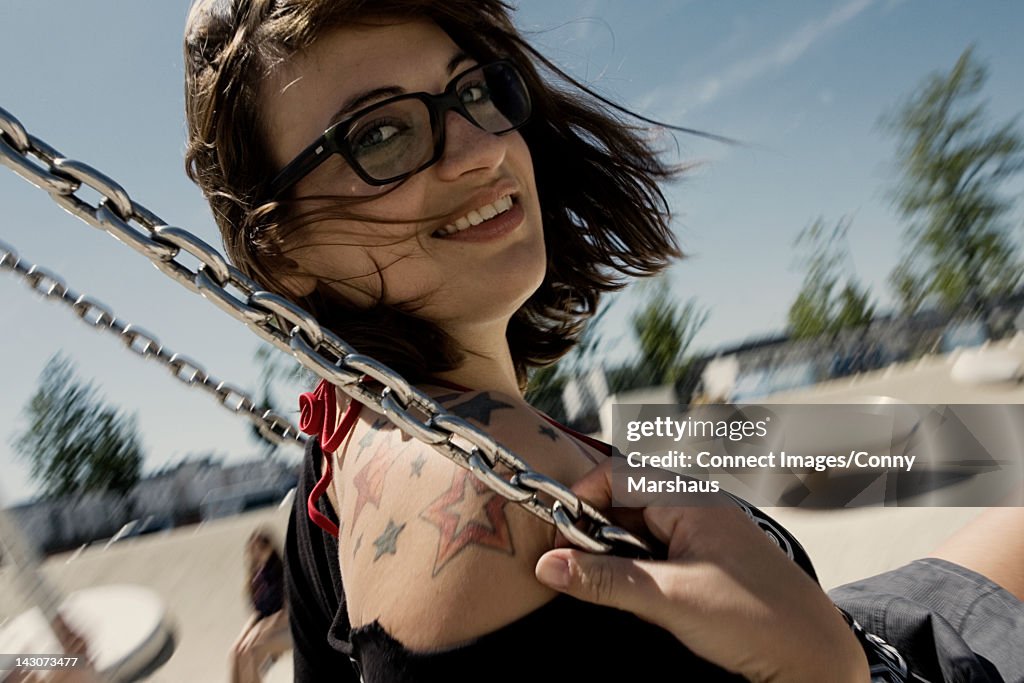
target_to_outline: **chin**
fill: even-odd
[[[477,310],[486,311],[486,317],[492,320],[509,319],[518,312],[537,291],[543,283],[545,271],[541,269],[528,268],[524,266],[521,270],[499,277],[489,286],[482,286],[479,290],[479,298],[475,301]]]
[[[540,288],[545,278],[547,269],[545,252],[542,244],[539,250],[534,245],[529,245],[523,258],[513,261],[504,279],[509,287],[517,292],[521,298],[521,303],[526,301],[530,297]]]

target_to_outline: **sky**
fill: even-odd
[[[900,257],[902,225],[886,195],[895,181],[893,142],[878,127],[879,116],[906,96],[932,71],[949,69],[969,44],[991,72],[985,95],[992,120],[1003,121],[1024,110],[1019,66],[1024,63],[1024,3],[939,0],[828,0],[767,3],[670,0],[518,0],[515,21],[544,53],[595,89],[643,115],[748,142],[737,148],[680,135],[670,161],[702,162],[685,180],[665,189],[674,212],[674,229],[688,257],[667,273],[672,292],[681,302],[693,297],[710,315],[694,346],[707,350],[783,330],[787,310],[802,282],[792,243],[799,231],[819,215],[830,223],[850,216],[850,266],[884,310],[890,303],[884,279]],[[0,105],[67,157],[85,161],[120,181],[132,196],[172,225],[184,227],[219,247],[219,238],[205,201],[183,173],[184,132],[181,37],[189,2],[117,0],[1,0],[0,13]],[[0,503],[16,503],[35,494],[26,463],[14,454],[9,441],[25,427],[23,410],[48,359],[59,352],[72,359],[81,377],[97,382],[107,400],[137,415],[149,471],[194,454],[216,453],[232,463],[257,453],[246,423],[222,410],[206,395],[179,385],[161,366],[128,353],[114,337],[88,329],[64,308],[41,299],[8,274],[0,273],[3,317],[0,352]],[[258,386],[257,339],[241,325],[159,273],[132,250],[64,213],[40,190],[0,168],[0,237],[24,258],[61,274],[72,288],[100,299],[120,317],[153,333],[165,346],[198,360],[210,373],[252,391]],[[600,330],[608,364],[632,352],[627,316],[643,297],[634,286],[614,298]],[[298,450],[282,453],[297,462]]]

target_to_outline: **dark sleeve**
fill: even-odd
[[[301,683],[325,680],[325,674],[333,681],[358,683],[359,677],[349,659],[350,647],[347,642],[328,639],[336,615],[347,623],[338,557],[337,541],[309,520],[305,503],[320,474],[321,451],[315,440],[309,439],[288,525],[285,549],[285,586],[293,644],[294,682]],[[324,496],[320,502],[321,513],[338,522]],[[343,631],[347,633],[348,623],[335,625],[335,632]]]

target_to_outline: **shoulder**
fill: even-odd
[[[342,525],[339,551],[352,624],[361,625],[376,621],[409,649],[434,649],[458,644],[510,623],[550,600],[553,594],[534,579],[535,560],[552,545],[553,528],[492,491],[468,470],[458,466],[432,447],[410,437],[376,414],[366,410],[339,454],[343,464],[336,482]],[[593,466],[593,455],[550,424],[520,398],[491,391],[454,392],[429,392],[449,411],[490,434],[536,470],[565,483],[572,483]]]

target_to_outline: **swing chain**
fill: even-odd
[[[651,554],[647,543],[629,532],[612,525],[608,518],[559,482],[542,475],[484,431],[450,412],[386,365],[361,354],[329,330],[322,328],[312,315],[282,297],[266,291],[224,259],[220,253],[198,237],[179,228],[170,228],[157,216],[136,202],[118,183],[85,163],[69,160],[27,132],[18,120],[0,107],[0,161],[34,185],[48,192],[56,203],[86,223],[107,232],[150,259],[156,267],[193,292],[199,293],[272,345],[293,356],[303,366],[386,418],[407,434],[427,444],[474,475],[497,494],[516,503],[556,527],[574,544],[593,552],[609,552],[616,546],[640,554]],[[95,206],[74,194],[84,185],[99,193],[103,199]],[[143,340],[142,353],[160,353],[160,345],[137,332],[132,341]],[[176,260],[183,250],[200,261],[197,271]],[[240,400],[234,410],[251,413],[252,403]],[[183,365],[172,366],[178,378]],[[506,479],[498,470],[512,472]],[[232,395],[229,391],[221,400],[228,401]],[[45,169],[32,160],[42,160]]]
[[[88,296],[78,294],[66,285],[65,281],[51,271],[21,259],[13,247],[0,241],[0,270],[6,270],[22,278],[29,287],[45,298],[58,301],[68,307],[84,322],[93,328],[105,330],[120,338],[129,350],[145,358],[153,359],[168,368],[173,376],[187,386],[201,389],[214,396],[225,408],[250,420],[264,438],[276,444],[294,443],[302,446],[306,437],[285,418],[269,410],[260,410],[255,401],[243,391],[208,374],[198,363],[164,346],[152,335],[140,328],[117,319],[110,309]]]

